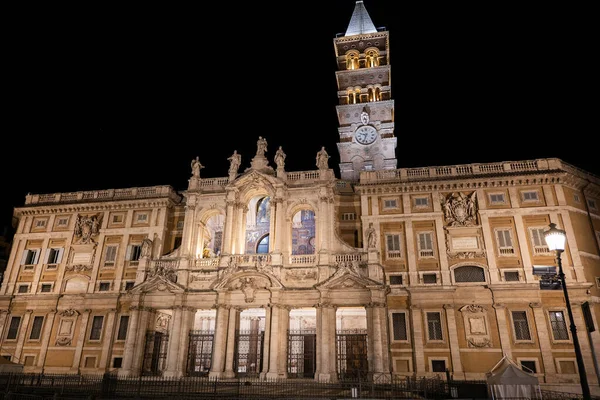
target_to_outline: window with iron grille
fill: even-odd
[[[518,340],[527,340],[527,341],[531,340],[531,336],[528,324],[527,316],[526,311],[512,311],[512,316],[515,334],[515,339]]]
[[[121,316],[120,321],[119,328],[117,336],[117,340],[126,340],[127,332],[128,328],[129,316],[123,315],[125,316]]]
[[[52,284],[42,284],[40,290],[40,292],[45,293],[47,293],[52,291]]]
[[[99,285],[99,291],[109,291],[110,287],[110,282],[100,282]]]
[[[505,204],[505,198],[504,193],[495,193],[493,194],[489,194],[490,203],[493,204]]]
[[[392,313],[393,335],[393,340],[399,340],[406,341],[407,339],[406,313],[403,312],[399,313]]]
[[[122,357],[115,357],[113,360],[113,368],[121,368],[122,366]]]
[[[428,340],[443,340],[442,332],[441,317],[441,312],[426,312],[427,319],[428,335]]]
[[[401,275],[390,275],[389,277],[389,281],[390,285],[402,285],[403,283],[403,276]]]
[[[29,289],[28,285],[19,285],[18,289],[18,293],[28,293],[28,287]]]
[[[93,318],[91,330],[89,339],[92,340],[100,340],[101,336],[103,321],[103,316],[94,316]]]
[[[504,280],[508,282],[519,281],[520,281],[519,274],[519,272],[517,271],[504,271]]]
[[[445,360],[431,360],[432,368],[432,372],[445,372],[446,370],[446,364]]]
[[[539,196],[537,191],[526,191],[522,192],[523,201],[526,202],[535,202],[539,201]]]
[[[384,209],[395,208],[397,208],[397,200],[395,199],[387,199],[383,201],[384,205]]]
[[[433,284],[437,283],[437,274],[433,273],[429,273],[427,274],[423,274],[422,278],[424,284]]]
[[[29,339],[34,340],[38,340],[40,339],[44,318],[43,316],[35,316],[32,325],[32,327]]]
[[[550,311],[549,314],[553,337],[556,340],[569,340],[569,337],[567,329],[566,322],[564,317],[564,313],[561,311]]]
[[[12,340],[17,338],[17,334],[19,329],[21,318],[22,317],[14,316],[11,319],[9,328],[6,339],[8,339]]]
[[[415,198],[414,199],[414,203],[416,208],[426,208],[429,206],[428,197],[417,197]]]
[[[461,266],[463,267],[458,267],[454,269],[454,274],[455,282],[459,283],[470,282],[485,282],[485,274],[483,268],[475,266]]]

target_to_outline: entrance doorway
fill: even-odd
[[[316,370],[316,310],[313,308],[303,308],[290,310],[290,325],[288,331],[287,372],[289,378],[313,378]]]
[[[213,347],[215,330],[216,310],[198,310],[195,315],[194,324],[193,328],[189,333],[189,342],[187,362],[187,376],[207,376],[211,368]]]
[[[336,318],[336,341],[337,367],[338,379],[342,381],[347,380],[363,380],[368,378],[368,359],[367,336],[366,310],[361,307],[356,308],[342,307],[337,309]]]
[[[239,329],[236,330],[236,342],[234,364],[234,370],[238,376],[251,377],[258,377],[263,368],[263,355],[264,339],[265,321],[266,313],[264,309],[247,309],[240,313]]]

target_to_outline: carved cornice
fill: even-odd
[[[535,309],[536,308],[542,308],[542,303],[540,302],[533,302],[529,303],[529,305],[530,307]]]
[[[120,202],[116,204],[111,200],[106,200],[106,203],[101,202],[95,203],[75,204],[53,205],[46,205],[30,204],[23,207],[15,208],[15,216],[31,216],[55,214],[82,213],[111,211],[168,207],[173,205],[172,201],[167,199],[159,200],[148,200],[141,199],[134,203],[132,202],[124,203]],[[120,200],[114,200],[118,202]]]
[[[72,309],[65,309],[67,310],[62,310],[58,312],[59,315],[63,317],[75,317],[81,314],[80,313],[80,312],[76,310]]]

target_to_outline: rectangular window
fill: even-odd
[[[405,341],[407,340],[407,334],[406,313],[392,313],[393,337],[394,340]]]
[[[496,193],[492,194],[489,194],[490,203],[493,205],[496,204],[505,204],[505,198],[504,193]]]
[[[429,206],[428,197],[417,197],[415,198],[414,199],[414,203],[416,208],[426,208]]]
[[[419,256],[421,258],[429,258],[434,257],[433,242],[432,232],[422,232],[418,234],[418,238]]]
[[[109,291],[110,289],[110,283],[108,282],[100,282],[99,285],[99,291]]]
[[[588,199],[587,201],[589,208],[593,210],[597,210],[597,206],[596,201],[592,199]]]
[[[428,339],[432,341],[433,340],[443,340],[442,332],[441,319],[441,312],[426,312],[427,319],[428,335]]]
[[[136,223],[147,223],[148,219],[148,214],[146,213],[140,213],[136,215]]]
[[[42,284],[41,287],[40,292],[43,293],[48,293],[52,291],[52,284]]]
[[[110,245],[112,246],[106,246],[105,255],[104,265],[113,265],[115,264],[118,247],[119,246],[114,246]]]
[[[539,201],[539,196],[537,191],[526,191],[522,192],[523,201],[526,202],[535,202]]]
[[[124,220],[124,215],[122,214],[114,214],[112,217],[112,223],[115,224],[119,224],[123,222]]]
[[[119,328],[117,336],[117,340],[126,340],[127,332],[128,328],[129,316],[121,316],[120,321]]]
[[[35,316],[32,325],[32,327],[29,339],[32,340],[38,340],[40,339],[44,318],[43,316]]]
[[[528,341],[531,340],[531,336],[528,324],[527,316],[526,311],[512,311],[512,317],[514,326],[515,336],[515,340],[524,340]]]
[[[515,253],[512,242],[511,229],[496,229],[496,237],[500,255],[511,255]]]
[[[529,228],[530,236],[533,247],[534,254],[540,254],[550,252],[545,241],[544,234],[544,228],[538,227],[533,228]]]
[[[521,360],[520,362],[522,370],[528,373],[534,374],[537,373],[536,362],[533,360]]]
[[[387,258],[401,258],[400,238],[400,234],[386,234],[386,250]]]
[[[445,372],[446,370],[446,364],[445,360],[431,360],[432,370],[432,372]]]
[[[49,264],[58,264],[62,261],[62,257],[64,250],[63,248],[48,248],[46,251],[46,263]]]
[[[56,226],[59,227],[65,227],[68,225],[69,219],[68,217],[61,217],[57,218]]]
[[[93,318],[91,330],[89,339],[92,340],[100,340],[101,336],[103,321],[104,316],[94,316]]]
[[[397,200],[395,199],[386,199],[388,200],[384,200],[384,207],[385,209],[390,208],[397,208]]]
[[[14,316],[11,319],[9,328],[6,339],[13,340],[17,338],[17,334],[19,329],[21,318],[22,317]]]
[[[425,284],[436,284],[437,282],[437,274],[433,273],[426,273],[425,275],[424,273],[422,277],[424,285]]]
[[[343,213],[342,216],[342,220],[347,220],[345,221],[354,220],[356,219],[356,214],[354,213]]]
[[[21,261],[21,265],[32,265],[37,264],[39,260],[40,250],[41,249],[26,249],[28,250],[24,250]]]
[[[552,332],[554,340],[569,340],[569,336],[568,334],[566,322],[564,317],[564,313],[561,311],[550,311],[549,314]]]
[[[36,220],[35,223],[35,228],[44,228],[46,225],[46,221],[45,219],[43,220]]]
[[[507,282],[516,282],[520,281],[519,274],[519,272],[517,271],[504,271],[504,280]]]
[[[113,368],[121,368],[122,366],[122,357],[115,357],[113,360]]]
[[[28,287],[29,289],[28,285],[19,285],[18,289],[18,293],[28,293]]]
[[[392,285],[402,285],[403,283],[403,276],[401,275],[390,275],[389,278],[389,284]]]
[[[128,246],[126,257],[127,262],[128,261],[138,261],[141,255],[141,245],[139,244],[135,244],[137,245],[132,245]]]
[[[127,291],[133,288],[135,282],[131,281],[129,281],[125,283],[125,290]]]

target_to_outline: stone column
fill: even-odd
[[[413,304],[410,308],[412,319],[413,336],[414,342],[413,346],[414,356],[414,371],[417,376],[421,376],[425,375],[425,368],[424,345],[424,331],[422,321],[422,310]]]
[[[588,337],[586,327],[580,302],[571,302],[571,308],[574,320],[573,322],[576,327],[577,336],[579,341],[581,351],[588,383],[594,385],[598,384],[598,381],[595,372],[594,374],[595,369],[594,360],[592,355],[592,351]]]
[[[321,382],[333,382],[337,381],[336,366],[336,310],[334,306],[328,303],[321,303],[316,306],[317,316],[317,367],[315,375],[317,380]]]
[[[410,286],[420,285],[419,277],[417,269],[417,259],[415,249],[415,245],[412,221],[406,219],[405,223],[406,247],[406,259],[408,266],[409,282]]]
[[[235,355],[236,335],[236,331],[239,326],[239,319],[240,309],[237,307],[231,307],[229,311],[229,317],[227,333],[227,338],[225,364],[225,369],[223,377],[227,378],[231,378],[235,377],[236,371],[233,370],[234,360]]]
[[[551,382],[556,374],[556,370],[552,350],[551,342],[547,326],[544,311],[541,303],[529,303],[530,306],[533,310],[534,318],[536,326],[541,354],[544,367],[545,377],[546,382]]]
[[[106,370],[110,365],[110,361],[108,358],[110,354],[114,341],[114,335],[115,331],[114,327],[116,314],[116,309],[111,309],[108,313],[106,319],[106,323],[104,328],[104,332],[102,344],[102,350],[100,359],[98,367]]]
[[[181,377],[186,374],[187,360],[187,354],[189,347],[189,333],[193,326],[194,322],[194,318],[196,310],[193,308],[184,306],[182,309],[182,326],[180,338],[180,343],[177,360],[178,359],[176,367],[177,376]]]
[[[495,310],[496,317],[498,328],[502,353],[512,360],[512,349],[509,332],[510,327],[507,322],[506,313],[506,309],[504,305],[496,302],[493,306]]]
[[[18,338],[16,345],[15,352],[15,356],[16,362],[23,364],[24,360],[21,360],[22,350],[26,339],[26,335],[28,330],[29,324],[33,310],[28,309],[24,315],[22,320]]]
[[[195,211],[196,197],[194,196],[189,198],[185,208],[184,224],[182,237],[181,248],[181,256],[191,256],[192,246],[193,232]]]
[[[223,235],[222,254],[232,254],[233,252],[232,246],[233,236],[235,230],[234,226],[234,208],[235,202],[230,198],[233,193],[228,193],[228,198],[226,204],[226,215]]]
[[[173,318],[169,333],[169,340],[167,352],[166,368],[163,372],[163,376],[168,377],[175,377],[179,376],[177,372],[177,361],[181,339],[182,321],[182,309],[180,305],[173,308]]]
[[[118,372],[119,376],[130,376],[132,372],[132,369],[134,350],[136,342],[139,318],[140,313],[138,307],[131,307],[129,310],[131,320],[129,324],[126,340],[124,347],[123,356],[122,368]]]
[[[514,215],[515,227],[519,248],[523,262],[523,267],[527,283],[532,283],[536,282],[533,275],[533,271],[531,258],[528,243],[529,243],[528,232],[524,225],[522,216],[518,214]]]
[[[145,307],[140,307],[140,320],[138,329],[136,333],[136,344],[134,352],[134,356],[132,368],[133,369],[132,373],[136,376],[140,375],[143,366],[142,364],[144,356],[146,338],[146,334],[148,329],[149,323],[151,316],[155,316],[155,310],[151,308]]]
[[[369,345],[368,347],[370,372],[379,373],[390,373],[389,366],[389,346],[387,334],[387,324],[385,308],[385,304],[379,303],[371,303],[366,307],[367,315],[368,339]]]
[[[270,352],[271,332],[272,311],[273,305],[269,303],[265,308],[265,328],[264,335],[263,358],[264,362],[262,363],[260,377],[265,379],[269,371]]]
[[[91,313],[91,309],[86,309],[82,314],[81,322],[79,329],[79,335],[76,342],[76,347],[72,365],[71,370],[76,373],[79,373],[81,359],[83,347],[86,339],[87,328],[89,319]]]
[[[219,378],[223,376],[223,374],[225,363],[225,354],[227,342],[227,335],[230,307],[230,306],[223,304],[219,304],[217,307],[213,352],[212,357],[211,369],[209,373],[209,378]]]
[[[445,310],[446,318],[449,340],[449,344],[451,356],[452,364],[452,371],[455,377],[460,378],[464,377],[464,373],[460,356],[460,348],[458,338],[458,333],[456,323],[456,317],[454,307],[452,304],[444,304],[443,306]]]
[[[271,330],[269,347],[270,351],[269,358],[269,372],[266,374],[268,379],[287,378],[286,363],[287,326],[289,323],[289,307],[275,303],[272,308]]]
[[[321,211],[319,216],[318,223],[317,236],[318,240],[319,252],[327,252],[329,248],[330,234],[329,236],[330,224],[330,217],[334,214],[331,209],[331,197],[326,188],[321,188],[319,195],[319,211]]]

